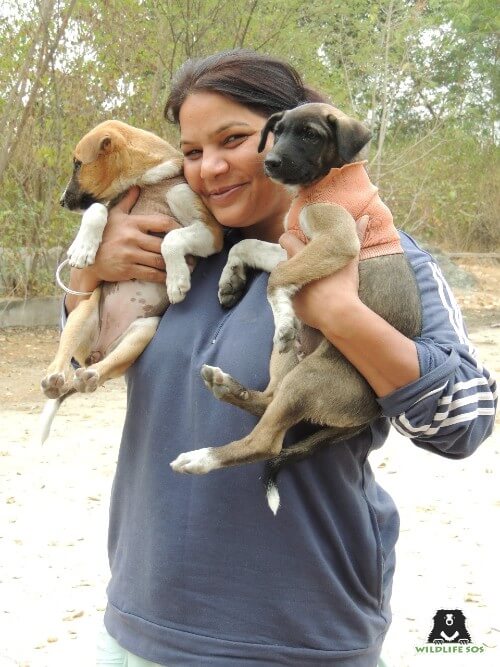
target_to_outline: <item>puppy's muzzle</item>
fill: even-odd
[[[282,158],[274,154],[268,154],[264,161],[264,169],[267,176],[272,177],[280,177],[281,171],[283,164]]]
[[[71,211],[84,211],[87,209],[93,204],[99,201],[96,197],[86,192],[75,191],[73,188],[69,187],[63,193],[59,202],[62,207],[70,210]]]
[[[303,163],[290,157],[285,153],[269,152],[264,161],[264,171],[267,176],[274,180],[286,185],[290,185],[307,184],[318,178],[317,169],[317,165],[312,166],[307,163]]]

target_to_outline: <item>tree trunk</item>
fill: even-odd
[[[389,57],[391,38],[392,21],[394,6],[394,0],[390,0],[386,18],[383,42],[384,48],[384,59],[382,85],[381,116],[378,141],[376,154],[373,160],[375,164],[374,179],[375,184],[378,185],[380,180],[382,161],[383,149],[387,130],[389,106],[389,97],[388,93],[389,81]]]
[[[51,38],[49,27],[54,15],[56,0],[41,0],[40,9],[40,18],[35,36],[29,49],[15,88],[0,122],[4,129],[0,151],[0,183],[14,154],[36,100],[43,76],[54,56],[61,39],[65,32],[68,22],[77,0],[71,0],[65,14],[62,18],[55,36]],[[30,74],[30,64],[38,47],[39,54],[34,72]],[[31,83],[28,98],[24,106],[22,99],[30,81]]]

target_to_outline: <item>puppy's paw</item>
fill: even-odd
[[[42,391],[48,398],[53,399],[59,398],[68,392],[71,387],[71,383],[68,378],[68,373],[62,372],[54,372],[48,374],[42,379],[41,384]]]
[[[203,365],[201,371],[201,375],[203,379],[205,386],[213,393],[215,397],[221,400],[230,401],[232,397],[242,400],[248,399],[248,391],[239,383],[229,375],[223,372],[220,368],[207,365]]]
[[[99,385],[100,377],[98,371],[91,368],[80,368],[76,370],[73,382],[73,388],[77,391],[83,393],[91,393],[95,391]]]
[[[247,278],[244,263],[234,260],[227,263],[223,270],[219,283],[218,297],[222,306],[229,308],[239,301],[243,294],[246,286]]]
[[[191,285],[190,273],[189,269],[186,265],[175,270],[167,271],[167,280],[166,278],[167,293],[170,303],[175,304],[183,301],[187,293],[190,289]]]
[[[299,328],[297,320],[293,319],[278,326],[275,331],[273,342],[280,353],[285,353],[295,348],[296,342],[299,335]]]
[[[188,474],[205,474],[218,467],[216,460],[212,453],[214,448],[202,448],[204,449],[195,450],[181,454],[173,461],[170,464],[171,468],[176,472]]]
[[[96,254],[99,246],[89,240],[83,239],[77,237],[68,250],[67,254],[70,266],[77,268],[83,268],[91,265],[94,263]]]

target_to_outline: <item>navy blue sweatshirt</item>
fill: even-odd
[[[266,388],[274,322],[266,298],[267,274],[254,272],[243,300],[227,312],[217,300],[217,285],[231,242],[238,234],[230,232],[224,252],[199,262],[194,272],[192,288],[184,302],[168,308],[151,343],[128,373],[128,405],[110,507],[109,554],[111,573],[105,622],[108,632],[130,652],[169,667],[309,666],[374,667],[391,618],[389,605],[399,521],[393,500],[375,481],[368,459],[369,452],[383,445],[391,423],[419,447],[453,458],[468,456],[492,430],[496,387],[467,341],[460,314],[437,266],[408,236],[401,234],[403,246],[413,267],[421,292],[424,317],[422,335],[416,341],[422,378],[380,400],[383,415],[358,437],[323,450],[283,470],[278,480],[282,506],[275,517],[268,507],[261,481],[265,464],[257,463],[196,476],[178,475],[168,465],[183,451],[225,444],[246,435],[256,423],[256,417],[218,400],[205,388],[199,373],[203,364],[218,366],[252,389]],[[299,427],[292,435],[291,442],[303,436]]]

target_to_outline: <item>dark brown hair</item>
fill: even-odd
[[[325,96],[305,85],[297,71],[289,64],[274,57],[260,54],[247,48],[221,52],[204,58],[187,60],[172,79],[171,90],[163,113],[167,119],[178,124],[180,110],[187,97],[194,92],[209,91],[228,96],[236,102],[266,117],[276,112],[290,109],[307,102],[329,102]]]

